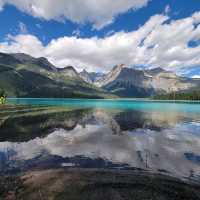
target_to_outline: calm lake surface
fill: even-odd
[[[15,106],[8,106],[0,108],[0,173],[13,173],[36,169],[66,168],[71,167],[112,169],[122,170],[127,169],[136,169],[165,174],[183,179],[192,179],[196,181],[200,181],[200,104],[196,103],[140,101],[136,100],[84,100],[42,99],[8,99],[8,103]]]

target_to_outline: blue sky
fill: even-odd
[[[25,24],[29,33],[35,35],[46,44],[51,40],[55,38],[66,36],[72,36],[74,31],[75,33],[78,29],[80,33],[80,37],[94,37],[92,36],[104,37],[112,31],[116,32],[121,31],[129,31],[136,30],[140,26],[144,24],[150,17],[156,14],[163,13],[166,6],[170,6],[170,15],[172,19],[178,19],[190,16],[191,14],[200,9],[200,2],[197,0],[192,0],[183,2],[182,0],[151,0],[148,5],[138,10],[134,11],[128,11],[120,15],[115,18],[115,22],[105,27],[100,30],[94,30],[91,23],[79,24],[72,22],[66,19],[65,22],[60,22],[53,20],[44,20],[40,18],[34,17],[23,12],[22,12],[15,7],[11,5],[7,5],[1,13],[0,11],[0,26],[3,27],[0,31],[0,37],[2,41],[8,34],[16,35],[20,33],[19,24],[21,22]]]
[[[130,66],[138,66],[150,68],[157,67],[161,67],[191,76],[196,76],[200,75],[200,59],[196,58],[196,54],[200,52],[200,35],[198,38],[200,19],[200,0],[128,0],[102,0],[102,3],[96,0],[89,0],[83,1],[79,0],[69,1],[60,0],[56,1],[58,5],[54,6],[52,1],[46,0],[40,4],[38,0],[33,0],[31,4],[26,0],[6,0],[4,1],[0,0],[0,27],[0,50],[6,52],[22,52],[31,54],[39,58],[39,52],[46,57],[57,66],[63,67],[69,64],[75,65],[80,70],[85,68],[91,71],[106,71],[112,68],[113,65],[124,63]],[[183,35],[178,44],[165,45],[159,51],[173,52],[175,48],[177,51],[185,46],[182,58],[179,54],[175,57],[171,55],[161,55],[157,49],[165,38],[177,37],[177,41],[179,40],[179,26],[191,33],[191,37],[184,38],[184,33],[180,32]],[[168,29],[171,33],[171,36],[161,37],[158,42],[157,39],[164,30],[167,36]],[[122,44],[123,40],[125,45],[127,41],[133,43],[132,48]],[[177,31],[174,27],[173,22],[177,23]],[[146,23],[153,24],[150,29]],[[137,44],[143,42],[142,47]],[[125,55],[130,51],[131,53],[126,57]],[[169,25],[168,26],[165,31],[165,25]],[[139,38],[139,35],[145,34]],[[161,61],[162,57],[165,62]],[[190,19],[194,20],[190,23]],[[137,55],[133,55],[135,51]],[[188,26],[183,26],[188,23]],[[33,49],[34,45],[36,50]],[[193,58],[191,54],[194,54]]]

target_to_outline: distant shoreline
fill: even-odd
[[[20,98],[11,97],[6,99],[9,100],[15,100],[19,99],[29,100],[33,99],[34,100],[70,100],[75,101],[77,100],[88,101],[88,100],[95,101],[126,101],[145,102],[155,102],[178,103],[200,103],[200,100],[170,100],[172,99],[166,100],[161,100],[149,98],[115,98],[101,99],[95,98],[97,99],[89,98],[36,98],[28,97],[24,98],[18,97]]]

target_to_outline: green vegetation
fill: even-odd
[[[195,91],[187,92],[176,92],[167,94],[163,94],[159,95],[153,97],[153,99],[160,100],[200,100],[200,90],[193,90]]]
[[[114,95],[110,95],[110,93],[106,91],[96,87],[91,84],[84,82],[82,79],[68,76],[65,72],[62,73],[50,70],[46,64],[47,63],[42,63],[37,60],[32,58],[28,61],[29,58],[26,55],[26,61],[21,62],[11,55],[7,54],[0,54],[0,86],[6,90],[6,95],[9,97],[28,97],[39,98],[37,97],[46,98],[114,98]],[[52,66],[48,63],[49,67]]]
[[[0,105],[1,105],[5,104],[6,100],[6,94],[4,90],[0,89]]]

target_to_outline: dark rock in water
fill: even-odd
[[[11,176],[1,176],[0,179],[0,199],[2,200],[7,199],[5,200],[9,199],[7,200],[13,200],[17,199],[17,194],[19,190],[23,187],[23,185],[22,181],[19,176],[15,176],[9,175]]]
[[[83,169],[61,169],[57,170],[35,171],[26,173],[24,176],[18,177],[0,177],[0,198],[5,199],[23,199],[36,200],[40,199],[73,200],[71,199],[82,200],[103,200],[101,199],[110,200],[150,200],[150,199],[157,200],[200,200],[200,186],[193,183],[186,183],[174,178],[157,174],[148,174],[147,172],[135,171],[131,171],[97,170],[93,169],[89,170]]]

